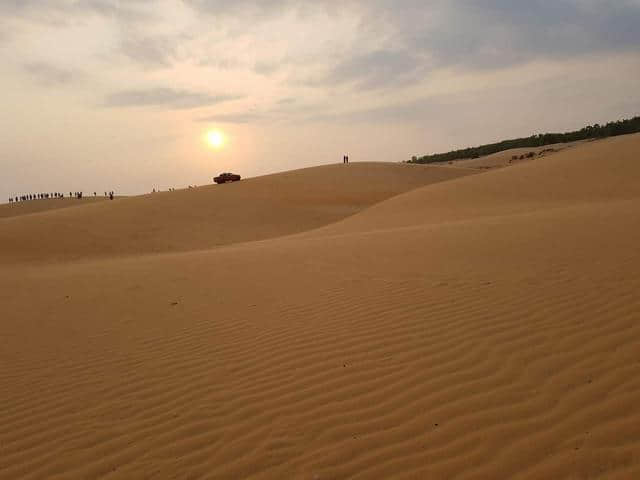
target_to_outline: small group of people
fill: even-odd
[[[54,193],[42,193],[32,194],[18,195],[14,197],[9,197],[9,203],[27,201],[40,199],[61,198],[65,196],[61,193],[56,192]]]
[[[13,197],[9,197],[9,203],[14,203],[28,201],[32,200],[47,199],[62,199],[65,195],[62,193],[57,192],[53,193],[41,193],[33,194],[17,195]],[[79,191],[77,192],[69,192],[69,198],[83,199],[83,192]],[[103,196],[108,197],[112,200],[114,199],[114,191],[108,192],[105,191]],[[97,196],[97,192],[92,192],[94,193],[94,197]]]
[[[163,191],[159,188],[153,188],[151,193],[159,193]],[[171,187],[170,187],[165,191],[167,192],[171,192],[175,191],[175,188]],[[191,186],[188,187],[191,188]]]
[[[349,157],[348,155],[344,155],[343,158],[343,164],[348,164],[349,162]]]

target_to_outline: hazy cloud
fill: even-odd
[[[218,16],[225,15],[234,15],[241,11],[254,17],[263,17],[286,12],[290,8],[302,3],[294,0],[236,0],[232,2],[225,0],[184,0],[185,3],[189,5],[194,9],[202,13],[206,13]]]
[[[279,64],[276,62],[271,62],[261,61],[256,63],[254,66],[254,71],[261,75],[270,75],[276,72],[279,68]]]
[[[46,23],[53,23],[64,24],[75,19],[73,18],[91,15],[97,15],[125,21],[131,21],[144,20],[150,18],[150,11],[145,9],[151,4],[146,0],[129,0],[125,2],[117,0],[2,0],[0,4],[0,14],[7,16],[12,16],[28,18]]]
[[[346,58],[331,69],[328,75],[324,77],[323,82],[332,84],[353,82],[360,88],[375,88],[392,85],[399,86],[415,78],[418,73],[426,67],[425,62],[417,55],[407,50],[392,51],[388,50],[379,50]]]
[[[429,28],[416,28],[416,18],[408,19],[400,15],[398,32],[408,51],[422,51],[432,56],[437,65],[454,65],[470,68],[496,68],[541,58],[562,58],[608,51],[637,50],[640,46],[640,5],[627,2],[597,2],[585,0],[557,0],[553,2],[542,0],[463,0],[440,5],[436,13],[437,21]],[[419,17],[426,23],[429,9],[425,8]]]
[[[0,15],[34,18],[49,21],[70,22],[88,16],[97,16],[128,26],[119,30],[119,52],[144,67],[166,67],[172,64],[182,37],[168,35],[157,28],[157,19],[185,9],[215,21],[217,30],[228,36],[240,35],[254,42],[260,42],[257,32],[262,23],[296,12],[300,18],[319,18],[325,27],[307,41],[318,49],[317,61],[327,73],[323,76],[315,74],[314,84],[319,87],[335,84],[350,84],[358,88],[373,89],[419,81],[434,68],[496,69],[540,59],[561,59],[601,52],[617,52],[640,49],[640,2],[633,0],[619,0],[608,2],[593,0],[432,0],[319,0],[311,4],[297,0],[177,0],[158,3],[140,0],[1,0]],[[300,65],[300,56],[291,51],[277,53],[281,60],[265,58],[253,63],[246,58],[232,60],[234,64],[263,75],[270,75],[286,67],[307,73],[308,65]],[[354,18],[354,28],[344,40],[339,53],[322,53],[322,46],[331,36],[333,24],[343,17]],[[224,29],[230,19],[247,21],[247,28],[239,31],[236,23],[232,34]],[[226,68],[224,61],[196,60],[198,64]]]
[[[105,106],[112,107],[142,107],[146,106],[155,107],[164,107],[168,109],[189,109],[207,106],[223,102],[241,98],[240,96],[234,95],[211,95],[203,93],[183,90],[176,90],[169,88],[155,88],[147,90],[126,90],[114,93],[108,96],[105,102]]]
[[[67,84],[75,80],[79,75],[79,73],[64,69],[48,63],[37,62],[26,64],[24,67],[25,71],[38,83],[44,86],[57,86]]]
[[[173,57],[175,57],[179,40],[174,37],[129,35],[129,36],[122,40],[120,47],[121,53],[133,61],[146,66],[155,67],[166,67],[170,65]]]
[[[215,57],[209,58],[198,58],[197,64],[202,67],[209,67],[224,70],[240,69],[243,65],[239,59],[235,58]]]
[[[216,123],[225,123],[242,124],[255,122],[264,119],[265,115],[261,113],[253,112],[241,112],[237,113],[214,115],[208,116],[197,119],[198,122],[202,122],[209,123],[213,122]]]
[[[324,118],[326,107],[324,104],[314,103],[300,103],[291,97],[278,100],[270,107],[261,109],[253,107],[251,110],[222,114],[216,114],[203,117],[196,119],[197,122],[245,123],[252,123],[261,121],[278,122],[301,122],[312,121],[318,118]]]

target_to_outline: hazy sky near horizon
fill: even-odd
[[[249,176],[338,161],[345,152],[355,161],[399,161],[417,155],[547,131],[562,131],[640,114],[640,0],[367,0],[319,0],[306,2],[290,0],[0,0],[0,168],[0,202],[15,194],[45,191],[115,191],[127,194],[206,183],[218,172],[231,171]],[[213,151],[203,139],[210,129],[222,130],[229,139],[224,148]]]

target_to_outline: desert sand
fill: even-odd
[[[74,207],[108,200],[104,197],[92,197],[88,196],[82,199],[70,198],[64,198],[42,199],[32,200],[14,203],[9,203],[0,205],[0,219],[5,218],[43,212],[56,209]]]
[[[392,164],[332,165],[267,176],[231,184],[144,196],[0,219],[0,394],[0,478],[105,478],[338,479],[342,478],[515,479],[640,479],[640,135],[628,135],[580,145],[507,168],[486,170]]]
[[[360,163],[344,168],[342,164],[311,168],[260,177],[220,186],[216,185],[124,198],[114,202],[102,202],[79,209],[63,209],[22,218],[14,217],[0,229],[0,263],[10,263],[29,261],[65,261],[92,258],[193,250],[276,237],[319,227],[354,214],[371,205],[417,187],[476,173],[470,169],[433,166],[374,163]],[[46,240],[40,235],[47,231]]]
[[[535,155],[534,159],[540,156],[546,156],[593,141],[594,140],[583,140],[573,142],[559,143],[543,146],[535,147],[513,148],[477,158],[464,159],[452,161],[450,165],[467,168],[471,168],[484,170],[489,169],[506,167],[532,160],[532,158],[528,158],[521,159],[520,157],[532,153]]]

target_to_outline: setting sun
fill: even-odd
[[[217,130],[212,130],[207,132],[206,137],[207,143],[212,147],[217,149],[222,147],[225,142],[225,136],[221,131]]]

